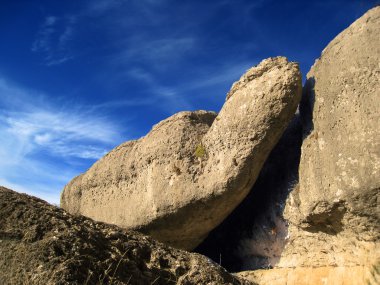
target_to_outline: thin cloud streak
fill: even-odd
[[[173,86],[164,86],[158,82],[153,73],[146,70],[137,68],[129,70],[127,74],[130,77],[142,82],[146,86],[147,92],[151,94],[148,101],[157,102],[155,105],[172,113],[184,110],[194,110],[191,100],[202,95],[197,95],[197,91],[217,86],[223,85],[231,86],[233,82],[239,79],[241,75],[247,71],[254,64],[243,62],[239,63],[227,63],[217,69],[207,71],[185,82],[173,83]],[[219,98],[223,99],[226,94],[221,93]],[[259,61],[258,59],[253,63],[257,64]]]
[[[243,62],[237,63],[227,63],[217,70],[212,71],[208,74],[204,74],[200,77],[183,86],[183,89],[187,91],[197,90],[222,84],[223,83],[227,83],[232,86],[233,82],[237,81],[240,77],[244,73],[255,64],[256,64],[260,61],[256,60],[252,63]]]
[[[186,97],[184,93],[178,92],[181,91],[174,87],[166,87],[159,83],[152,73],[149,72],[142,69],[133,69],[128,72],[129,76],[138,80],[142,82],[146,87],[146,92],[150,94],[149,96],[150,100],[156,102],[156,106],[164,110],[170,114],[180,111],[185,110],[192,110],[193,108],[190,102]]]
[[[30,100],[35,97],[32,91],[27,91],[17,87],[13,88],[2,79],[0,86],[0,93],[6,94],[0,101],[6,107],[0,114],[1,130],[14,139],[24,144],[25,154],[38,147],[45,147],[53,154],[64,154],[62,151],[62,146],[74,144],[78,147],[91,145],[93,143],[107,145],[111,145],[116,141],[120,141],[119,129],[111,122],[102,117],[99,113],[89,113],[85,107],[79,107],[67,110],[55,107],[46,102],[42,105],[37,106],[32,104]],[[13,101],[12,97],[25,103],[20,105],[18,110],[7,111],[6,106]],[[97,158],[104,153],[104,148],[99,148],[99,155],[93,158]],[[96,148],[92,145],[92,154]],[[88,157],[88,153],[84,156]]]
[[[68,61],[75,57],[70,53],[68,45],[74,34],[74,27],[77,21],[77,17],[73,15],[65,17],[61,18],[54,16],[50,16],[46,17],[37,34],[35,40],[32,45],[31,50],[33,52],[42,54],[44,59],[44,64],[48,66],[58,65]]]
[[[42,51],[45,52],[49,52],[51,48],[52,43],[51,42],[51,37],[55,32],[56,31],[55,26],[56,21],[57,22],[58,18],[54,16],[50,16],[46,17],[44,22],[41,26],[40,30],[39,30],[37,38],[34,42],[31,49],[34,52]]]
[[[110,62],[115,65],[124,65],[129,66],[131,62],[144,63],[150,66],[150,68],[154,68],[158,70],[163,70],[168,66],[178,64],[185,55],[190,52],[194,53],[197,47],[196,38],[188,36],[186,37],[153,39],[150,37],[145,37],[139,36],[128,39],[120,44],[125,47],[122,48],[120,53],[116,53],[110,58]]]
[[[75,13],[65,15],[60,17],[52,15],[46,16],[37,33],[35,40],[32,44],[31,51],[42,55],[46,66],[59,65],[75,58],[74,51],[70,49],[70,43],[74,40],[78,40],[76,33],[78,25],[88,26],[88,23],[95,20],[102,23],[101,27],[109,33],[113,33],[112,27],[116,24],[123,33],[131,28],[130,25],[142,19],[145,21],[153,21],[152,24],[158,25],[160,21],[160,15],[155,12],[155,8],[162,6],[164,1],[141,0],[139,1],[132,0],[128,1],[116,0],[97,0],[91,2]],[[139,52],[139,45],[134,45],[131,50],[131,56],[154,53],[159,58],[163,58],[166,52],[169,52],[176,46],[182,45],[184,49],[186,45],[189,44],[188,39],[178,39],[177,44],[175,39],[163,39],[159,38],[150,42],[146,42],[148,38],[146,37],[140,42],[146,41],[145,52],[147,51],[150,44],[153,45],[149,53]],[[134,9],[144,15],[125,16],[119,12],[116,17],[111,17],[111,22],[108,16],[111,13],[116,15],[115,11],[122,10]],[[120,44],[124,41],[114,38],[116,45],[120,47]],[[79,53],[87,52],[81,50]],[[125,26],[125,22],[130,23]],[[125,50],[122,46],[121,50]]]
[[[122,140],[118,125],[102,116],[100,112],[89,112],[84,106],[73,109],[58,108],[54,102],[49,102],[42,94],[27,90],[11,84],[4,79],[0,77],[0,104],[3,108],[0,112],[0,183],[18,190],[39,196],[49,201],[57,202],[61,187],[81,171],[78,168],[78,162],[98,159]],[[44,188],[47,192],[40,192]],[[35,98],[41,98],[34,102]]]
[[[152,105],[158,103],[158,98],[150,97],[148,98],[144,98],[128,99],[109,101],[104,103],[93,105],[91,108],[92,111],[100,110],[105,109],[115,109],[123,107],[128,107],[147,106]]]
[[[4,117],[0,117],[0,121],[3,125],[1,130],[21,143],[24,147],[26,155],[34,150],[42,147],[53,155],[58,156],[71,156],[75,155],[81,158],[90,158],[86,150],[83,155],[79,151],[72,152],[68,146],[86,149],[91,142],[111,144],[118,136],[115,130],[110,129],[108,125],[98,119],[67,113],[54,113],[38,110],[34,110],[28,113],[22,112],[15,112],[9,113]],[[102,156],[105,150],[103,147],[92,147],[93,158],[96,159]],[[94,154],[96,149],[99,154]],[[64,152],[65,148],[68,152]]]

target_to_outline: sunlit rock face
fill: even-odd
[[[286,132],[265,164],[258,180],[247,199],[215,230],[197,250],[211,256],[234,271],[247,270],[239,275],[260,284],[377,284],[380,277],[380,248],[379,244],[380,230],[380,177],[379,173],[380,159],[380,131],[379,127],[380,101],[380,6],[369,11],[334,39],[325,49],[308,74],[300,109],[300,120],[303,124],[298,124],[298,132],[293,133],[293,138],[299,138],[298,143],[288,144],[284,152],[279,151],[283,142],[290,139]],[[294,152],[293,159],[299,160],[291,171],[289,152]],[[262,206],[258,212],[257,204]]]
[[[380,263],[370,268],[365,266],[357,266],[347,267],[333,266],[311,267],[281,268],[277,268],[269,270],[261,270],[240,272],[236,275],[261,285],[312,285],[358,285],[356,284],[374,285],[378,284],[378,279],[380,276],[378,273],[380,269]]]
[[[302,87],[301,76],[298,64],[289,61],[284,57],[268,58],[249,70],[233,85],[219,114],[203,111],[181,112],[159,123],[144,137],[136,141],[123,143],[96,163],[85,173],[74,179],[65,188],[61,197],[61,206],[72,213],[81,214],[97,220],[115,224],[125,228],[138,230],[174,247],[191,250],[195,248],[208,234],[214,228],[223,221],[250,191],[267,157],[280,138],[293,116],[301,99]]]
[[[303,121],[304,137],[299,172],[299,185],[291,194],[286,206],[285,215],[290,224],[290,241],[285,249],[279,265],[284,267],[291,266],[359,266],[375,263],[380,256],[379,248],[380,228],[380,130],[379,126],[380,118],[380,6],[369,11],[340,34],[327,46],[308,74],[301,106],[301,116]]]

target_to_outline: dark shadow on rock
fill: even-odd
[[[287,241],[287,224],[283,217],[283,213],[286,200],[290,192],[298,181],[298,168],[300,159],[302,139],[302,130],[300,117],[297,113],[280,140],[269,156],[252,190],[241,204],[217,227],[209,235],[194,251],[206,255],[230,271],[237,271],[271,267],[276,264]]]
[[[303,92],[299,108],[300,110],[300,115],[303,133],[303,139],[304,139],[314,130],[313,117],[313,112],[315,101],[315,81],[314,77],[311,77],[307,79],[303,88]]]
[[[316,208],[319,208],[319,212],[316,213],[312,213],[307,217],[306,222],[304,227],[301,227],[306,231],[314,233],[319,232],[323,232],[330,235],[335,235],[343,230],[343,225],[342,221],[345,214],[347,210],[344,201],[340,201],[331,205],[326,202],[321,202],[317,203]]]

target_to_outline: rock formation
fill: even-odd
[[[207,237],[194,251],[207,256],[220,263],[228,270],[233,272],[274,267],[277,264],[288,239],[287,223],[283,216],[284,206],[289,193],[298,179],[298,170],[302,140],[302,128],[298,112],[292,120],[280,140],[272,151],[265,163],[255,184],[248,195],[236,209],[217,227]]]
[[[148,135],[138,140],[122,144],[93,165],[86,173],[77,177],[65,187],[61,197],[61,206],[72,213],[85,215],[97,220],[115,224],[125,228],[139,230],[161,241],[179,248],[192,249],[200,243],[214,227],[218,225],[245,197],[254,183],[266,158],[279,139],[296,110],[301,94],[301,76],[297,64],[289,62],[283,57],[269,58],[248,71],[232,88],[222,109],[219,114],[203,111],[178,113],[156,125]]]
[[[289,223],[289,240],[275,269],[240,273],[244,277],[262,284],[377,284],[380,279],[380,135],[379,123],[380,105],[380,6],[369,11],[334,39],[325,49],[308,74],[300,107],[304,134],[299,172],[299,182],[289,196],[285,209],[285,217]]]
[[[41,284],[45,285],[56,284],[121,284],[216,284],[252,284],[231,275],[221,267],[207,258],[201,255],[171,248],[138,233],[124,230],[115,226],[97,222],[81,216],[73,216],[61,209],[50,205],[39,199],[15,192],[0,186],[0,268],[1,284]]]
[[[161,241],[179,248],[193,249],[247,196],[271,150],[275,146],[294,114],[301,95],[301,78],[297,64],[288,62],[285,57],[269,58],[251,69],[233,85],[219,114],[205,111],[181,112],[159,123],[143,138],[122,144],[93,165],[88,171],[72,180],[65,188],[61,197],[61,206],[73,214],[79,214],[123,227],[96,222],[84,217],[74,216],[34,198],[0,187],[0,263],[1,281],[12,284],[90,284],[101,283],[124,284],[244,284],[208,258],[169,247],[141,234],[125,229],[136,229]],[[300,117],[296,116],[265,166],[251,194],[215,233],[229,223],[239,226],[237,215],[254,216],[249,224],[249,237],[238,241],[244,260],[243,267],[270,268],[237,273],[241,277],[264,285],[377,284],[380,279],[380,65],[380,7],[376,7],[357,20],[330,43],[308,73],[300,107]],[[205,245],[218,244],[211,234]],[[235,228],[231,227],[218,232],[222,233]]]
[[[286,209],[286,217],[294,227],[290,229],[292,238],[281,264],[295,266],[317,266],[321,265],[342,266],[350,266],[361,265],[372,261],[375,256],[380,257],[380,253],[376,250],[380,237],[380,130],[379,126],[380,118],[380,6],[368,12],[335,38],[325,49],[308,74],[304,97],[301,106],[301,114],[304,121],[304,137],[299,172],[299,184],[290,196]]]

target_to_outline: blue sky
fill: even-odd
[[[268,57],[282,55],[300,63],[304,76],[323,49],[334,37],[379,1],[279,1],[263,0],[255,1],[233,0],[208,1],[172,0],[90,0],[86,1],[0,0],[0,185],[37,196],[52,203],[59,203],[59,195],[64,185],[74,177],[89,168],[95,161],[121,142],[145,135],[155,123],[179,111],[203,109],[219,111],[230,86],[247,69]]]

